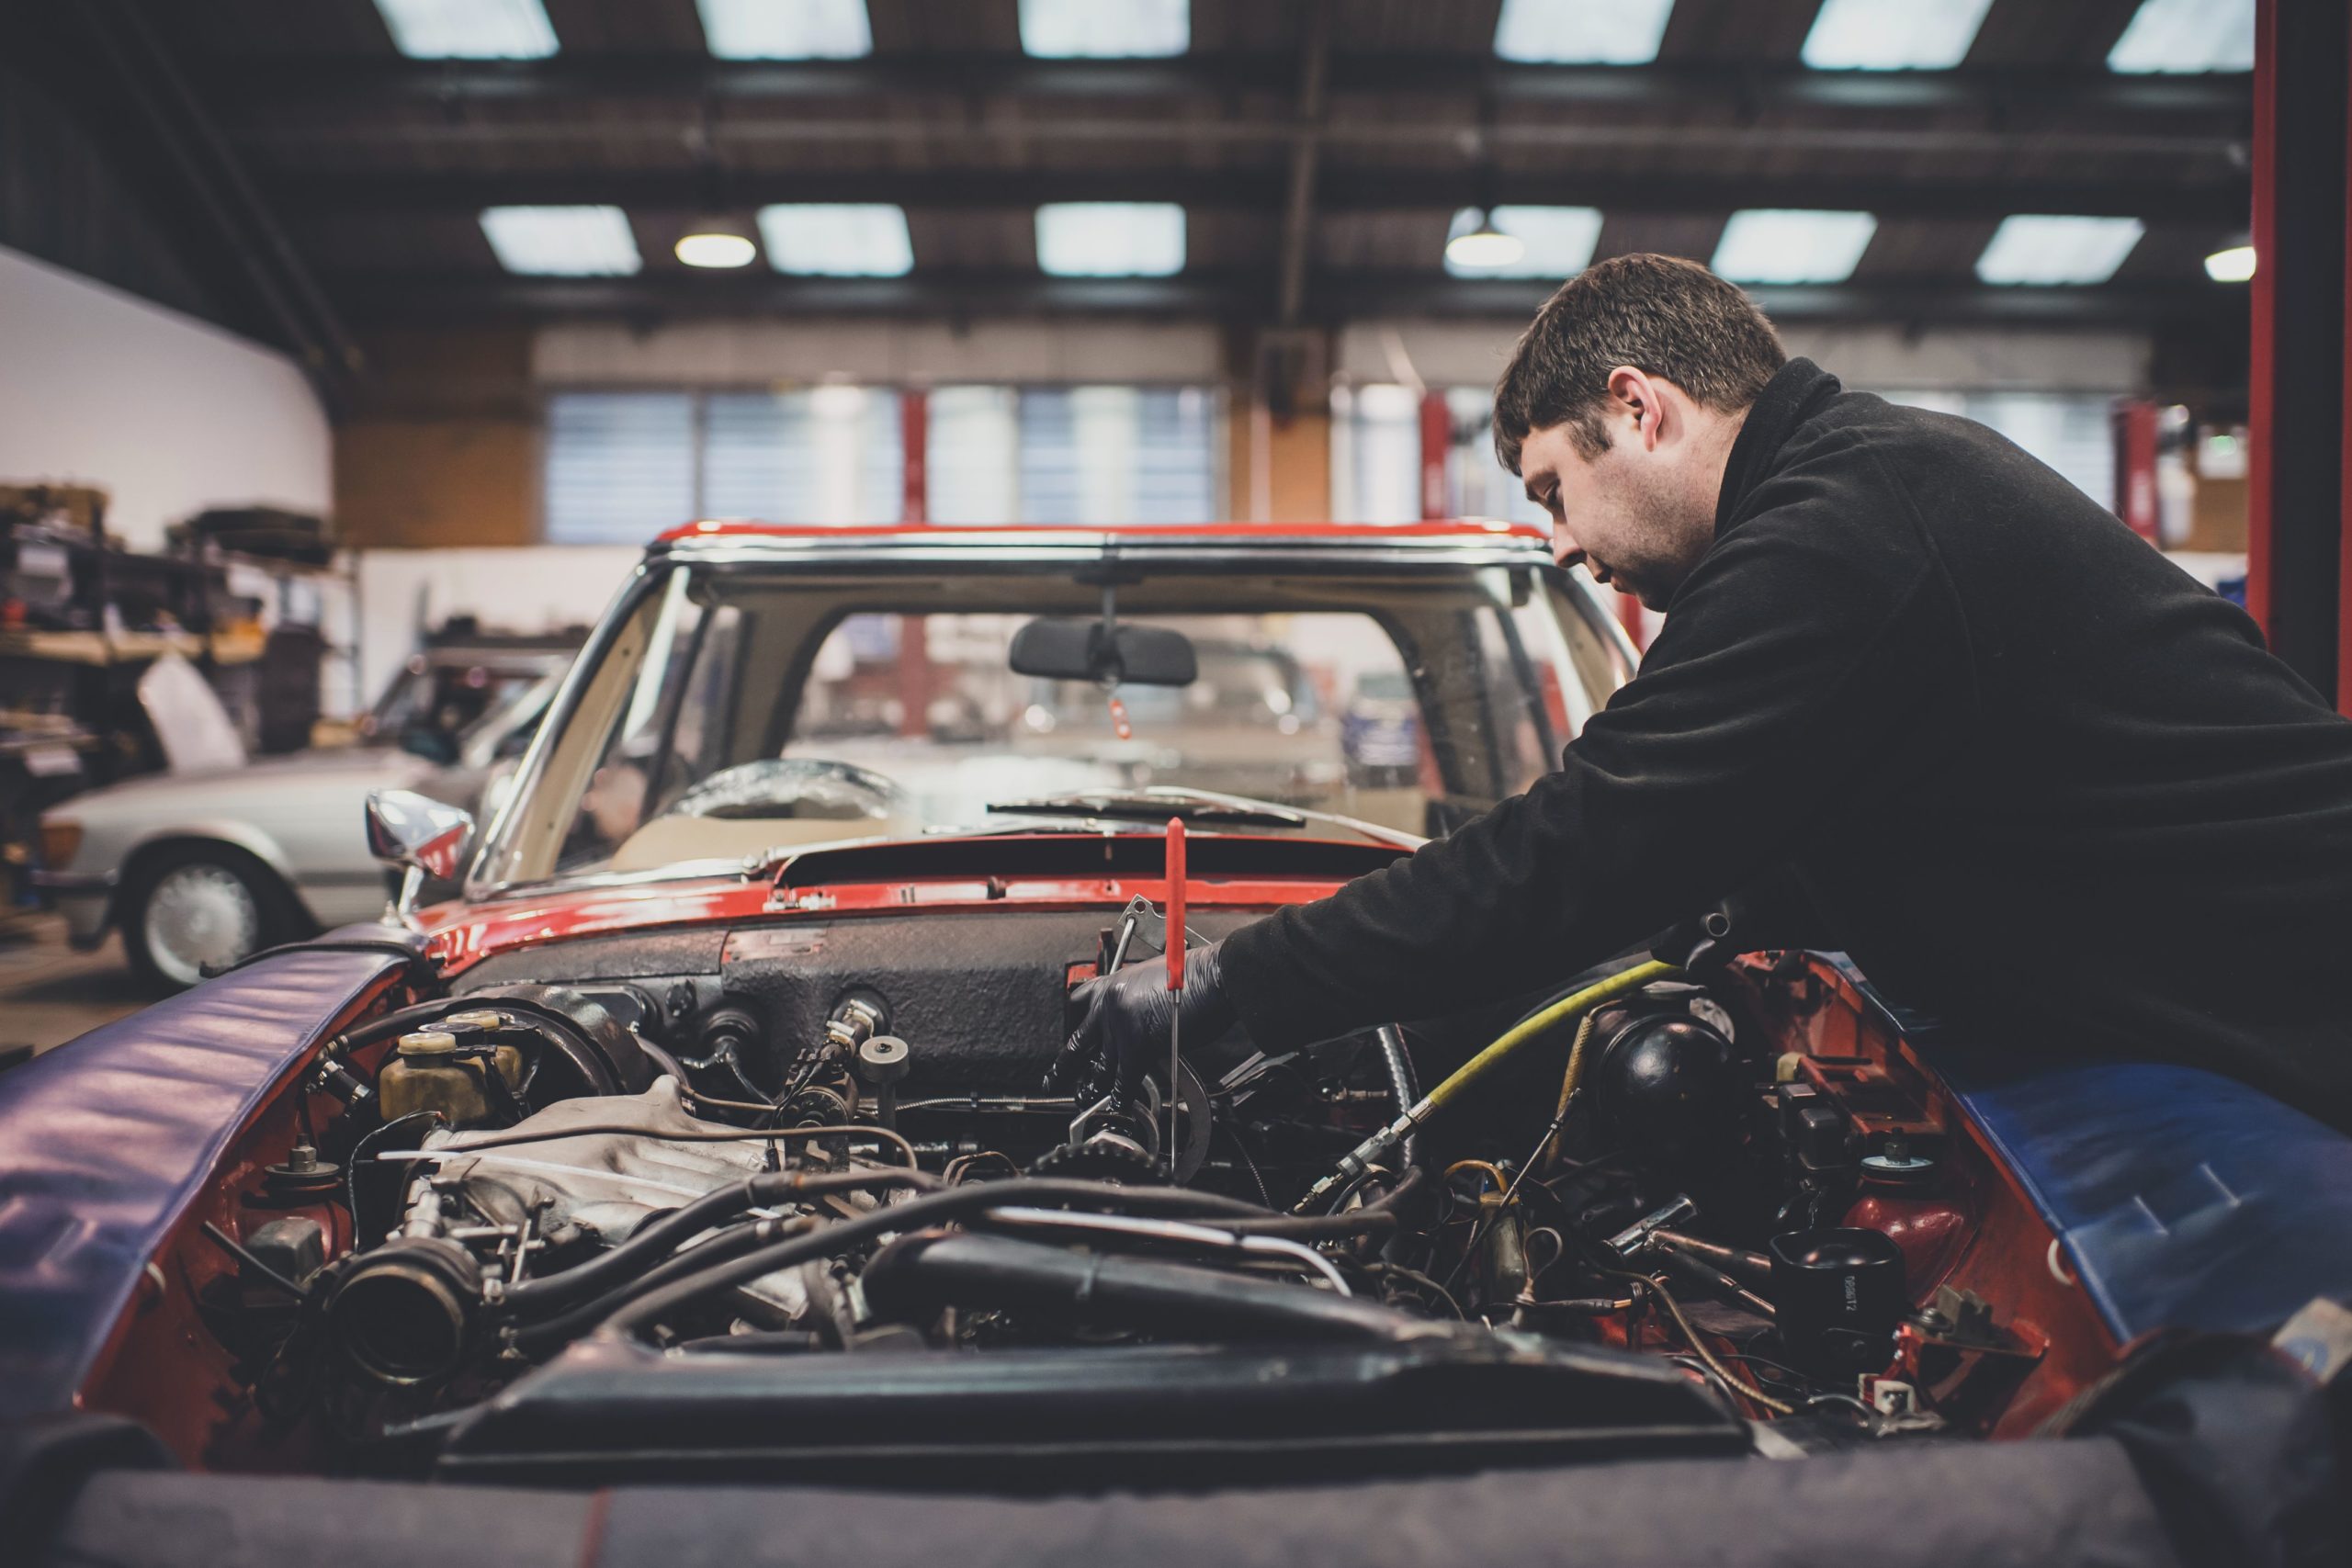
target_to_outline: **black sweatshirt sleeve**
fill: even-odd
[[[1561,769],[1457,831],[1316,903],[1289,908],[1232,934],[1221,949],[1227,988],[1256,1043],[1272,1048],[1380,1021],[1433,1016],[1534,987],[1597,962],[1752,880],[1855,799],[1895,732],[1917,734],[1930,712],[1965,698],[1964,639],[1948,590],[1907,497],[1866,446],[1835,440],[1762,483],[1684,584],[1642,670],[1566,750]]]

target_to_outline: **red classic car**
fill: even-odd
[[[460,898],[277,951],[0,1077],[0,1538],[25,1562],[2289,1562],[2342,1547],[2342,1495],[2324,1390],[2351,1348],[2352,1140],[2233,1083],[2158,1063],[2018,1062],[1899,1011],[1838,955],[1774,947],[1730,904],[1555,990],[1269,1054],[1241,1036],[1182,1041],[1133,1096],[1049,1090],[1077,984],[1327,892],[1526,786],[1632,670],[1612,621],[1521,527],[794,530],[703,523],[657,543],[581,655],[492,822],[398,795],[370,806],[372,841],[417,886],[462,869]],[[1364,690],[1408,698],[1415,757],[1352,768],[1336,713]]]

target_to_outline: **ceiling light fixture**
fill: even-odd
[[[757,255],[757,247],[749,237],[725,229],[714,228],[683,235],[675,243],[673,253],[680,263],[692,267],[716,269],[740,268],[752,263]]]
[[[520,275],[567,276],[630,276],[641,270],[641,260],[626,213],[614,206],[513,206],[486,209],[480,216],[481,226],[498,260],[508,272]]]
[[[2254,67],[2256,0],[2144,0],[2109,54],[2107,63],[2111,71],[2129,73],[2188,73],[2248,72]]]
[[[1458,213],[1444,253],[1448,268],[1476,273],[1494,273],[1520,263],[1527,253],[1524,242],[1497,227],[1487,209],[1466,207]]]
[[[1729,219],[1710,265],[1721,277],[1745,284],[1793,286],[1838,284],[1846,281],[1853,273],[1875,231],[1876,219],[1870,213],[1793,209],[1742,209]]]
[[[865,0],[695,0],[709,53],[719,59],[861,59],[872,53],[871,26]]]
[[[1520,63],[1631,65],[1649,63],[1657,59],[1670,14],[1673,0],[1503,0],[1492,45],[1498,58]]]
[[[1185,211],[1180,204],[1148,202],[1072,202],[1042,204],[1035,211],[1035,240],[1040,268],[1048,275],[1066,276],[1170,276],[1182,272],[1185,265],[1187,228]]]
[[[771,263],[779,273],[802,276],[888,277],[908,276],[913,264],[910,237],[903,208],[888,203],[797,203],[763,206],[757,218]]]
[[[2145,228],[2139,219],[2129,217],[2014,215],[2005,219],[1975,263],[1978,278],[1988,285],[2088,286],[2108,282],[2142,239]]]
[[[558,40],[541,0],[375,0],[395,47],[406,57],[421,59],[532,59],[550,57],[558,52]]]
[[[1807,67],[1828,70],[1946,70],[1962,63],[1989,9],[1990,0],[1825,0],[1801,50]]]
[[[2257,253],[2250,243],[2222,249],[2205,257],[2204,267],[2210,278],[2218,283],[2243,283],[2252,280],[2257,269]]]
[[[1190,47],[1191,0],[1020,0],[1019,28],[1023,52],[1036,58],[1168,58],[1185,54]]]

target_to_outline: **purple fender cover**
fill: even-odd
[[[269,956],[81,1037],[0,1077],[0,1420],[64,1407],[85,1378],[155,1249],[204,1185],[233,1136],[292,1065],[371,985],[401,966],[401,958],[382,950],[297,949]]]

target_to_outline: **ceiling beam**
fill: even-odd
[[[646,321],[703,317],[871,316],[963,320],[989,317],[1080,314],[1243,320],[1261,318],[1269,300],[1264,274],[1191,272],[1173,278],[1053,278],[1032,273],[936,273],[889,280],[653,274],[626,278],[532,278],[473,275],[425,277],[342,277],[335,291],[355,316],[370,320],[603,317]],[[2053,288],[1997,288],[1922,280],[1749,290],[1777,319],[1920,323],[1973,322],[2062,326],[2223,323],[2244,315],[2245,291],[2208,284]],[[1414,273],[1310,275],[1303,289],[1303,318],[1318,323],[1382,316],[1431,315],[1524,320],[1544,301],[1551,287],[1542,280],[1466,280]]]
[[[1869,210],[1883,218],[1996,219],[2018,212],[2140,217],[2153,222],[2244,225],[2251,198],[2245,180],[1897,177],[1850,177],[1806,171],[1755,176],[1501,170],[1476,175],[1477,188],[1503,204],[1590,206],[1617,214],[1718,214],[1755,206]],[[1123,200],[1173,201],[1195,210],[1289,212],[1294,168],[1221,172],[1151,167],[1133,169],[908,170],[824,167],[728,172],[726,203],[744,209],[777,202],[892,201],[913,210],[1021,211],[1046,201]],[[553,169],[415,173],[363,171],[282,174],[267,183],[279,211],[321,217],[445,214],[469,216],[496,205],[604,203],[640,213],[702,210],[707,186],[694,168],[672,170]],[[1318,213],[1450,212],[1465,201],[1471,169],[1335,167],[1323,159],[1312,172],[1313,209]]]
[[[1261,93],[1292,100],[1298,85],[1297,56],[1287,53],[1196,53],[1174,60],[1046,60],[960,51],[880,56],[851,61],[721,61],[700,55],[561,55],[543,61],[312,60],[216,66],[207,83],[225,107],[262,117],[290,108],[320,106],[345,111],[372,103],[554,102],[607,97],[786,103],[917,95],[957,100],[1008,96],[1072,99],[1232,96]],[[1935,114],[1966,111],[2027,121],[2069,111],[2105,119],[2123,116],[2217,119],[2233,127],[2251,125],[2250,75],[2136,76],[2083,68],[1969,68],[1934,72],[1823,72],[1772,62],[1713,65],[1552,66],[1513,64],[1476,55],[1343,53],[1331,57],[1328,89],[1336,98],[1453,94],[1512,106],[1734,109],[1752,114],[1791,109]]]
[[[1311,0],[1301,59],[1297,117],[1301,127],[1291,151],[1279,243],[1276,321],[1282,326],[1293,325],[1299,318],[1306,277],[1312,247],[1316,186],[1320,154],[1330,53],[1331,0]]]

